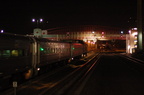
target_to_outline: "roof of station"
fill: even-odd
[[[69,32],[86,32],[90,31],[99,32],[105,32],[110,33],[110,32],[118,34],[117,33],[121,32],[119,31],[124,31],[124,34],[127,34],[129,32],[127,31],[129,30],[120,28],[114,27],[105,26],[95,25],[81,25],[77,26],[72,26],[60,27],[48,29],[47,30],[49,34],[63,34]]]

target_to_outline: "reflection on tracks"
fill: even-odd
[[[100,56],[100,54],[96,54],[95,56],[90,59],[86,61],[85,59],[78,61],[79,62],[84,62],[81,64],[70,64],[61,68],[58,69],[46,74],[44,74],[27,82],[23,84],[18,86],[17,90],[17,94],[20,95],[48,95],[46,94],[51,95],[53,94],[60,95],[64,93],[71,92],[72,90],[70,89],[75,89],[75,86],[73,85],[76,85],[81,84],[81,86],[80,86],[78,90],[80,91],[80,90],[84,84],[82,84],[80,83],[83,83],[80,81],[86,81],[86,80],[88,76],[92,70],[92,69],[96,64]],[[14,95],[13,89],[11,89],[5,92],[1,93],[1,95]],[[75,91],[75,93],[79,93],[76,90]]]

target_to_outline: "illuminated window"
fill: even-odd
[[[56,48],[54,48],[54,52],[52,53],[56,53]]]
[[[54,47],[53,49],[52,47],[52,53],[56,52],[55,51]]]
[[[4,51],[0,51],[0,57],[15,57],[24,56],[24,54],[23,50],[2,50]]]
[[[18,50],[12,50],[11,52],[11,56],[18,56]]]
[[[3,53],[3,55],[1,56],[6,57],[10,57],[11,53],[10,54],[10,50],[4,50]]]

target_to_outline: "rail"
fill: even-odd
[[[25,95],[26,92],[31,93],[34,95],[54,95],[52,94],[59,95],[66,94],[70,95],[70,93],[75,93],[75,95],[78,95],[82,89],[83,86],[92,72],[93,72],[93,68],[98,64],[96,64],[99,59],[101,55],[100,52],[93,57],[87,61],[83,64],[76,68],[72,68],[69,66],[68,65],[55,71],[48,73],[50,74],[45,74],[38,77],[34,79],[30,80],[27,82],[17,87],[17,93],[21,95]],[[14,95],[14,93],[13,89],[11,89],[3,93],[0,93],[2,95]],[[75,85],[79,85],[79,86],[76,91]],[[70,92],[73,91],[74,91],[75,88],[75,92]],[[56,78],[59,77],[61,78]]]
[[[144,72],[144,61],[140,60],[130,56],[123,55],[119,56],[121,57],[121,60],[125,61],[126,64],[129,64],[129,66],[133,66],[135,69],[136,70],[141,71],[139,72]],[[126,59],[127,59],[127,60],[126,61]]]

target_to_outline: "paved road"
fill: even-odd
[[[144,72],[140,72],[136,70],[119,59],[119,58],[114,55],[104,55],[100,60],[97,66],[94,70],[90,77],[86,83],[81,94],[82,95],[144,95]]]

